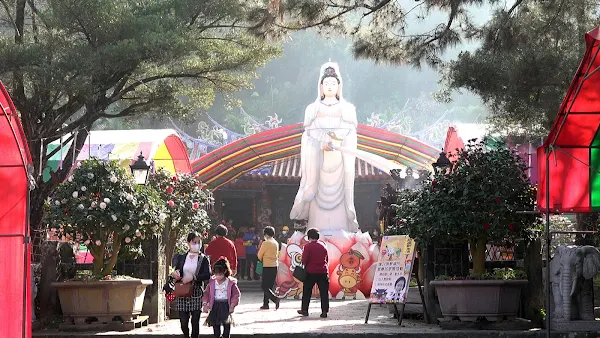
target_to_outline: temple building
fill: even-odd
[[[240,109],[247,122],[243,134],[231,131],[209,117],[212,126],[202,121],[198,127],[199,138],[194,138],[173,124],[189,151],[192,164],[192,171],[213,190],[215,200],[214,211],[217,218],[231,222],[234,228],[252,225],[262,228],[269,225],[279,228],[287,226],[291,229],[299,225],[290,219],[290,214],[300,183],[300,154],[301,138],[304,128],[302,123],[280,126],[281,121],[276,114],[263,123],[257,121]],[[387,174],[360,159],[356,159],[354,202],[358,224],[362,231],[380,230],[379,213],[382,191],[390,183],[394,188],[416,186],[424,171],[430,172],[439,154],[441,147],[434,147],[419,140],[423,135],[405,135],[398,133],[393,124],[394,119],[387,124],[375,119],[367,124],[359,124],[357,128],[358,149],[384,158],[399,164],[404,168],[401,180],[395,180]],[[414,175],[405,176],[412,171]]]
[[[214,192],[216,212],[227,220],[231,220],[234,227],[256,224],[260,227],[271,225],[279,228],[286,225],[292,229],[293,225],[289,217],[290,213],[300,182],[300,155],[278,160],[246,173],[240,177],[224,185]],[[356,160],[355,205],[359,224],[362,231],[371,231],[377,228],[379,223],[376,215],[377,203],[386,184],[394,182],[389,175],[380,171],[362,160]]]

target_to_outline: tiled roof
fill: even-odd
[[[257,169],[251,171],[243,175],[242,179],[278,181],[299,181],[301,176],[300,169],[300,155],[274,161],[269,164]],[[384,178],[390,178],[387,174],[367,163],[362,160],[356,160],[356,165],[355,167],[357,180],[376,180]]]

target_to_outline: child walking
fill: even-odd
[[[203,304],[203,312],[209,313],[205,324],[213,327],[215,337],[220,338],[230,338],[230,330],[233,322],[231,314],[234,312],[235,307],[239,304],[240,298],[240,291],[237,284],[237,280],[231,276],[232,272],[228,260],[224,257],[220,257],[214,265],[214,275],[210,280],[207,288],[204,293],[202,300]],[[221,326],[223,326],[223,331],[221,335]]]

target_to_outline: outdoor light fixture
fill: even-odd
[[[130,165],[130,167],[135,183],[141,185],[146,185],[148,176],[150,169],[150,165],[147,164],[143,156],[141,151],[137,159],[134,163]]]
[[[442,150],[442,151],[439,156],[435,163],[431,163],[434,169],[436,175],[439,175],[445,173],[448,168],[451,167],[452,163],[445,154],[447,153]]]

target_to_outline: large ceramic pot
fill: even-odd
[[[447,281],[432,281],[430,284],[435,288],[438,298],[442,314],[447,319],[454,319],[457,317],[462,321],[475,321],[479,317],[484,317],[489,321],[499,321],[505,319],[513,319],[517,317],[518,313],[521,288],[525,286],[528,282],[527,280],[449,280]]]
[[[152,280],[140,279],[132,279],[130,280],[116,280],[89,282],[81,282],[80,281],[53,283],[52,285],[58,291],[62,312],[66,322],[72,321],[76,324],[83,324],[89,316],[97,318],[100,323],[108,323],[112,321],[114,317],[119,316],[121,320],[127,322],[135,320],[142,310],[147,285],[153,284]]]

